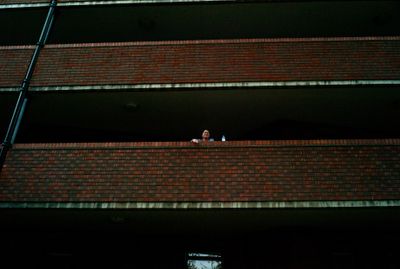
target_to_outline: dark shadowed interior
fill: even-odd
[[[196,89],[118,92],[65,92],[61,95],[57,92],[33,92],[16,141],[27,143],[35,142],[132,141],[187,141],[194,137],[199,137],[203,129],[209,129],[213,138],[219,140],[223,134],[229,140],[299,139],[338,138],[397,138],[400,134],[399,116],[400,112],[400,90],[396,87],[385,86],[373,87],[292,88],[258,89],[222,89],[218,90]],[[12,94],[5,94],[0,101],[3,107],[7,107],[10,116],[16,96]],[[8,119],[4,113],[1,118],[2,134],[7,129]]]

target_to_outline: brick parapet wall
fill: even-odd
[[[239,83],[258,82],[329,81],[386,80],[400,80],[400,37],[366,37],[362,38],[326,38],[264,39],[224,40],[190,41],[136,42],[85,44],[58,44],[48,45],[42,50],[30,85],[36,87],[116,85],[165,85],[203,83]],[[0,88],[19,86],[33,51],[32,46],[9,46],[0,48]]]
[[[240,141],[218,142],[196,145],[186,142],[116,143],[91,143],[36,145],[15,145],[9,153],[0,178],[0,201],[5,202],[234,202],[297,201],[351,201],[400,200],[400,141],[396,139],[388,140],[265,141]]]
[[[313,41],[285,40],[280,42],[267,40],[236,42],[225,42],[215,41],[194,43],[172,42],[153,44],[146,43],[142,44],[135,43],[111,44],[107,46],[83,46],[79,47],[61,46],[50,46],[44,49],[38,63],[32,82],[32,86],[93,85],[138,84],[218,83],[241,82],[339,80],[369,80],[400,79],[400,39],[391,40],[317,40]]]
[[[5,46],[0,48],[0,87],[16,87],[20,86],[24,78],[31,59],[32,55],[34,51],[34,46]]]

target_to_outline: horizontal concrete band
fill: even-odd
[[[58,1],[57,6],[76,6],[99,5],[113,5],[136,4],[166,4],[171,3],[169,4],[178,3],[200,3],[217,2],[215,3],[222,2],[240,2],[233,0],[110,0],[108,1]],[[43,1],[43,3],[29,3],[29,0],[27,0],[26,3],[4,4],[0,4],[0,9],[17,8],[45,7],[50,5],[50,2]]]
[[[151,202],[147,203],[141,202],[42,202],[0,202],[0,208],[5,209],[100,209],[104,210],[111,209],[136,209],[141,210],[170,209],[177,210],[200,209],[305,209],[310,208],[319,209],[338,208],[365,208],[388,207],[400,207],[400,200],[382,200],[380,201],[304,201],[272,202]]]
[[[50,3],[24,3],[20,4],[0,4],[0,10],[3,9],[9,9],[26,8],[36,8],[49,7],[50,5]]]
[[[151,84],[117,85],[100,85],[78,86],[45,86],[47,87],[37,86],[31,87],[30,91],[38,92],[49,91],[73,91],[112,90],[147,90],[170,89],[188,89],[211,88],[268,88],[291,87],[297,87],[338,86],[383,86],[385,85],[400,86],[400,80],[344,80],[342,81],[278,81],[272,82],[233,82],[211,83],[193,83],[171,84]],[[20,89],[15,87],[11,88],[0,88],[0,92],[12,92],[17,91]]]

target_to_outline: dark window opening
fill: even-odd
[[[355,267],[354,255],[352,253],[344,252],[336,252],[331,254],[332,259],[331,264],[331,268],[334,269],[350,269]]]

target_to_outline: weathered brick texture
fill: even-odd
[[[0,201],[15,202],[57,202],[107,202],[112,201],[121,202],[234,201],[298,201],[381,200],[400,199],[400,140],[321,140],[317,141],[254,141],[216,142],[205,145],[193,145],[189,142],[157,143],[117,143],[16,145],[10,152],[0,177]]]
[[[10,46],[6,47],[0,47],[0,87],[16,87],[20,86],[23,80],[34,50],[34,46]]]
[[[391,38],[368,38],[288,39],[222,40],[196,41],[116,43],[96,44],[56,45],[49,45],[43,50],[33,77],[32,86],[41,86],[127,84],[214,83],[235,82],[337,80],[361,80],[400,79],[400,36]]]

